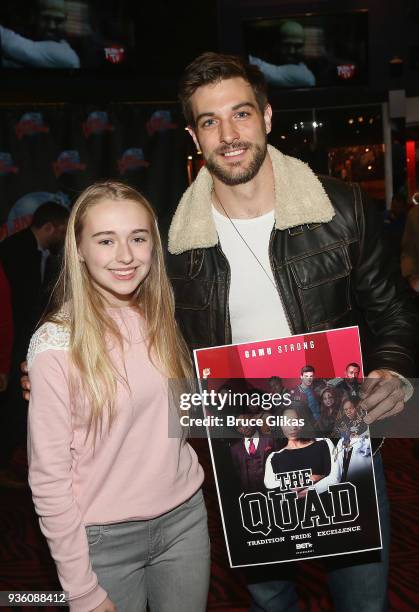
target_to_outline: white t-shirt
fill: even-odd
[[[290,330],[276,286],[269,259],[269,244],[271,232],[274,226],[274,212],[272,211],[259,217],[248,219],[232,219],[233,223],[262,264],[263,269],[237,232],[228,218],[222,215],[213,207],[213,214],[216,227],[222,249],[228,260],[231,272],[231,279],[229,295],[229,309],[233,343],[247,342],[280,337],[290,335]]]

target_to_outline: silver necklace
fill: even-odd
[[[235,231],[257,262],[260,267],[263,271],[274,288],[277,293],[278,289],[276,285],[269,274],[264,266],[254,251],[248,243],[226,210],[220,199],[214,189],[212,192],[214,197],[224,212],[226,217],[227,217],[233,227]]]

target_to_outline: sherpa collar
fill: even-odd
[[[304,224],[328,222],[333,218],[335,211],[321,183],[307,164],[296,158],[284,155],[268,144],[268,150],[272,163],[274,176],[275,194],[275,225],[276,229],[282,230]],[[198,174],[195,180],[184,194],[173,217],[169,232],[168,250],[172,254],[179,254],[192,249],[214,247],[218,242],[218,237],[212,213],[211,198],[213,182],[209,172],[204,166]]]

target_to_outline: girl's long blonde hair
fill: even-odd
[[[151,235],[153,246],[151,267],[147,276],[138,287],[133,297],[132,304],[144,318],[146,323],[149,358],[168,378],[185,379],[191,376],[190,354],[175,322],[173,293],[165,268],[163,250],[155,213],[148,201],[133,188],[115,181],[97,182],[82,192],[76,201],[70,215],[65,241],[63,266],[52,297],[52,309],[45,319],[68,326],[70,330],[70,361],[76,373],[71,386],[72,394],[81,389],[86,396],[90,408],[86,437],[93,431],[93,440],[101,432],[105,407],[108,412],[108,422],[110,427],[115,416],[115,398],[117,381],[122,379],[128,384],[122,373],[117,371],[109,356],[107,340],[112,336],[122,349],[122,340],[119,330],[110,316],[106,312],[106,303],[93,284],[85,264],[80,261],[78,250],[86,214],[94,206],[104,199],[133,201],[146,210],[150,218]]]

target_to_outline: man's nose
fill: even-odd
[[[236,126],[233,121],[228,120],[220,122],[220,141],[227,144],[231,144],[240,137],[239,132]]]

